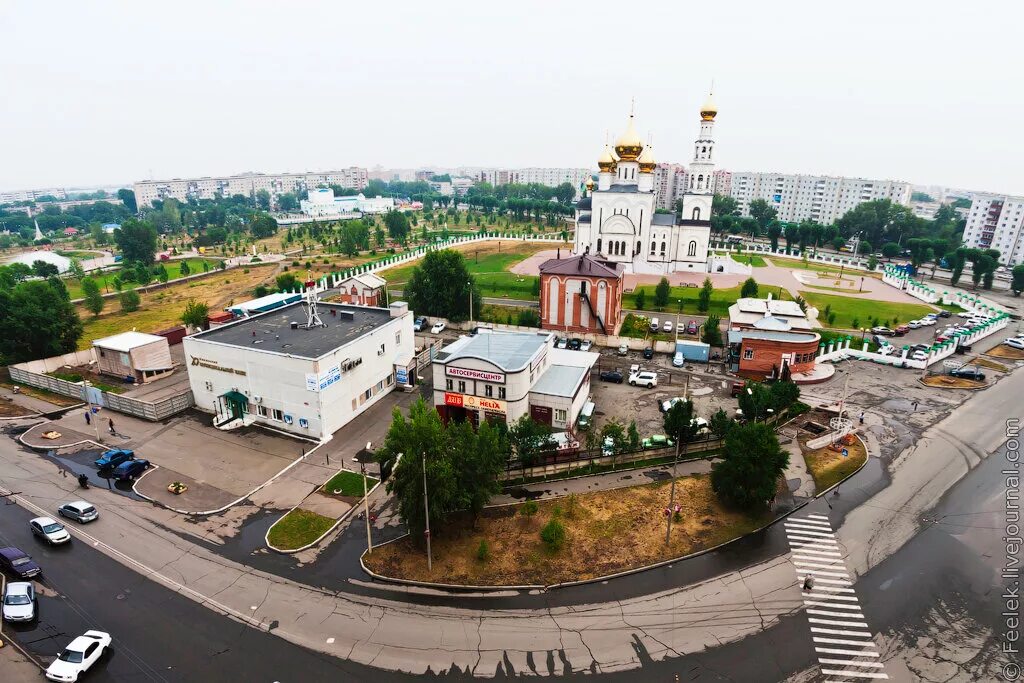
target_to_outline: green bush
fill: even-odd
[[[133,289],[120,293],[119,298],[121,309],[126,312],[133,312],[139,309],[141,302],[139,294]]]
[[[566,537],[565,528],[559,520],[553,518],[541,529],[540,536],[542,540],[550,551],[558,551],[564,544]]]
[[[482,538],[476,552],[476,557],[478,561],[482,562],[486,562],[489,558],[489,547],[487,541]]]
[[[520,505],[519,512],[520,515],[529,517],[534,515],[538,512],[539,508],[538,504],[535,501],[529,500]]]

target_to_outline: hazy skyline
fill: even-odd
[[[698,129],[697,111],[713,79],[719,111],[715,133],[718,168],[873,177],[1024,195],[1024,138],[1012,134],[1024,100],[1013,67],[1020,63],[1013,40],[984,35],[995,16],[1000,26],[1014,26],[1024,15],[1019,5],[976,3],[969,8],[974,27],[959,4],[939,2],[905,8],[898,3],[862,2],[855,6],[814,3],[508,3],[391,3],[385,6],[326,3],[100,3],[11,3],[0,5],[0,19],[9,29],[0,48],[4,68],[3,149],[0,189],[126,183],[151,178],[332,169],[342,167],[570,166],[595,167],[608,130],[612,138],[622,131],[634,96],[639,132],[653,135],[656,160],[689,163]]]

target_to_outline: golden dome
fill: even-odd
[[[614,148],[615,152],[621,160],[628,161],[633,161],[637,159],[641,153],[644,146],[640,137],[637,133],[634,126],[633,115],[631,114],[628,122],[627,129],[617,141]]]
[[[713,94],[710,92],[701,108],[700,113],[702,120],[709,121],[714,120],[717,113],[717,106],[713,98]]]
[[[601,172],[613,172],[616,167],[616,160],[613,156],[607,144],[606,145],[598,161],[598,165]]]
[[[589,189],[593,188],[594,184],[594,181],[592,176],[588,176],[585,182],[585,186]]]
[[[648,143],[644,148],[637,160],[639,162],[640,172],[643,173],[653,173],[656,167],[656,163],[652,150],[652,145]]]

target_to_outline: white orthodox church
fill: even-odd
[[[696,140],[694,158],[689,167],[689,182],[682,200],[681,215],[655,212],[656,202],[654,176],[656,165],[650,144],[645,145],[637,134],[631,112],[627,128],[611,150],[606,146],[598,162],[599,170],[597,186],[589,178],[583,198],[577,202],[574,253],[599,255],[605,260],[623,264],[627,273],[660,274],[684,271],[706,271],[710,269],[708,253],[713,192],[713,126],[717,109],[710,94],[700,111],[700,137]]]

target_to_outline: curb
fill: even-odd
[[[317,538],[311,542],[301,547],[293,549],[280,549],[270,543],[269,538],[270,531],[282,520],[293,511],[299,508],[308,496],[304,497],[302,501],[276,520],[268,529],[264,538],[266,546],[271,550],[280,554],[292,554],[300,552],[310,548],[316,545],[338,528],[341,523],[350,517],[369,496],[383,483],[380,479],[376,484],[347,511],[340,517],[336,519],[334,524],[330,528]],[[314,492],[323,487],[331,479],[329,478],[316,488]],[[351,471],[342,469],[335,473],[331,478],[341,471]]]

